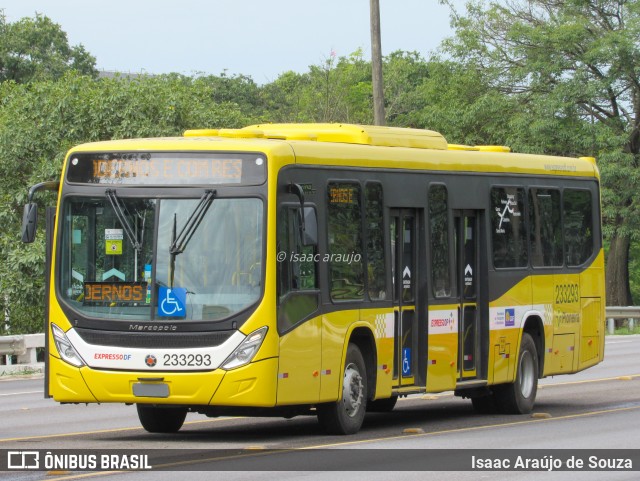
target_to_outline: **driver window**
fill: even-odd
[[[301,212],[299,206],[282,206],[278,214],[277,243],[278,330],[282,333],[304,320],[318,308],[319,302],[317,276],[316,248],[312,246],[303,246],[301,235]]]

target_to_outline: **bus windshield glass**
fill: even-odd
[[[214,321],[227,318],[255,303],[260,297],[263,248],[263,202],[256,198],[207,198],[206,209],[202,208],[204,198],[174,199],[136,199],[113,193],[104,197],[66,197],[63,208],[61,257],[58,269],[61,288],[59,292],[68,305],[90,318],[124,320]],[[176,250],[175,241],[182,231],[188,232],[188,239]]]

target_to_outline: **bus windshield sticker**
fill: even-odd
[[[105,229],[105,245],[106,255],[122,255],[123,229]]]
[[[158,309],[157,314],[162,317],[186,317],[186,299],[187,289],[176,287],[172,288],[166,287],[159,287],[158,300]]]
[[[150,304],[151,302],[151,275],[152,268],[151,264],[145,264],[144,271],[144,279],[147,284],[145,303],[146,304]]]
[[[403,348],[402,353],[402,376],[405,377],[410,377],[411,375],[411,349],[409,348]]]
[[[521,213],[518,208],[518,203],[515,198],[515,194],[507,194],[507,198],[500,201],[503,207],[496,207],[495,209],[500,219],[500,221],[496,229],[496,234],[505,234],[505,229],[503,225],[511,222],[510,216],[516,217],[520,217]]]
[[[147,286],[147,282],[84,282],[84,288],[83,305],[88,306],[105,306],[109,307],[124,306],[137,306],[145,303],[145,299]]]

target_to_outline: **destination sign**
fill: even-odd
[[[67,180],[74,183],[135,185],[201,185],[242,184],[255,185],[263,183],[266,177],[266,160],[261,154],[177,153],[154,153],[124,153],[74,154],[69,157]]]
[[[358,194],[354,187],[329,187],[329,200],[331,204],[355,204]]]
[[[84,290],[83,305],[94,306],[132,306],[145,305],[146,301],[147,282],[84,282]]]

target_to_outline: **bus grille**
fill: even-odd
[[[213,332],[179,333],[142,333],[126,332],[104,331],[79,328],[75,328],[78,335],[86,342],[93,345],[133,348],[192,348],[217,346],[225,342],[235,331],[233,330]]]

